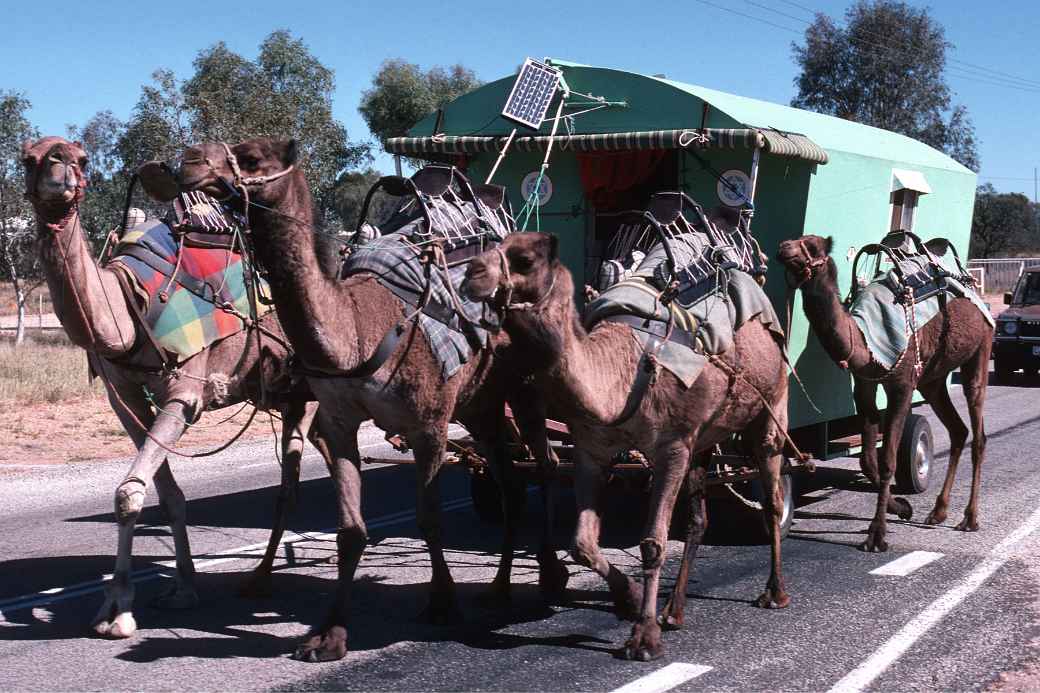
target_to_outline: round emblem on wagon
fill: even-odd
[[[733,169],[723,172],[717,185],[717,196],[724,205],[735,207],[740,206],[750,199],[751,187],[750,177],[744,172],[738,169]]]
[[[541,181],[538,188],[538,192],[537,201],[539,206],[545,206],[551,198],[553,193],[553,184],[551,179],[548,174],[542,174]],[[533,171],[524,177],[521,184],[521,194],[524,201],[531,199],[532,193],[540,173],[539,171]]]

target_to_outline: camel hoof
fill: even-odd
[[[166,610],[184,610],[196,608],[200,602],[196,591],[192,588],[177,587],[175,586],[164,594],[156,598],[153,603],[154,607]]]
[[[539,588],[543,599],[550,604],[562,603],[566,593],[566,587],[569,580],[570,574],[563,562],[554,556],[554,560],[539,565]]]
[[[913,516],[913,508],[905,498],[897,497],[892,499],[892,503],[898,508],[896,512],[897,516],[902,520],[907,521],[911,520]]]
[[[674,616],[668,613],[666,608],[666,612],[661,614],[658,618],[658,624],[663,631],[674,631],[681,630],[684,625],[684,616],[682,615]]]
[[[114,617],[111,621],[105,620],[97,622],[94,626],[94,631],[100,636],[112,639],[123,639],[131,637],[136,633],[137,625],[133,615],[129,612],[122,612]]]
[[[947,518],[947,514],[945,511],[939,512],[941,511],[932,510],[923,522],[928,525],[941,525]]]
[[[270,597],[273,593],[271,572],[256,570],[238,587],[238,593],[240,597],[247,598],[263,598]]]
[[[865,541],[860,545],[860,549],[865,552],[871,553],[872,552],[883,553],[888,551],[888,544],[884,540],[871,538]]]
[[[966,532],[975,532],[979,530],[979,523],[974,519],[972,519],[965,517],[955,528],[956,530]]]
[[[648,662],[660,658],[664,651],[661,639],[661,629],[654,621],[647,624],[640,623],[633,626],[632,636],[625,644],[620,653],[621,658],[631,661],[639,661]]]
[[[787,608],[790,603],[790,598],[788,594],[784,592],[775,593],[771,590],[767,590],[753,602],[754,607],[766,609],[780,609]]]
[[[419,616],[420,621],[431,625],[440,626],[456,625],[463,622],[463,615],[457,604],[454,595],[446,596],[431,595],[429,603]]]
[[[341,626],[332,626],[326,633],[312,636],[299,645],[291,656],[294,660],[314,663],[321,662],[334,661],[343,658],[347,652],[347,630]]]

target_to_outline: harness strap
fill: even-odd
[[[363,362],[353,369],[346,371],[328,371],[311,368],[297,361],[292,369],[309,377],[338,378],[354,379],[367,377],[375,373],[386,361],[395,350],[405,330],[405,321],[402,321],[391,328],[383,337],[372,354]]]

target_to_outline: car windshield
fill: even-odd
[[[1013,297],[1013,303],[1018,304],[1033,305],[1040,304],[1040,272],[1029,272],[1021,275]]]

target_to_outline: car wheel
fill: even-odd
[[[904,425],[897,452],[896,467],[896,484],[900,492],[911,494],[923,493],[928,488],[934,453],[933,438],[930,424],[925,417],[915,414],[909,414]]]

